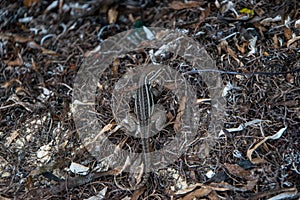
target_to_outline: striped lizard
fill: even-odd
[[[138,88],[135,93],[134,112],[136,116],[136,120],[132,117],[128,116],[126,120],[128,121],[128,129],[130,130],[135,129],[136,135],[140,137],[141,141],[142,148],[143,172],[143,178],[140,182],[133,186],[125,187],[119,184],[116,179],[116,176],[114,177],[115,183],[120,189],[127,190],[134,190],[138,189],[144,185],[148,181],[149,175],[146,169],[150,170],[151,166],[151,160],[149,144],[149,138],[151,135],[150,130],[151,122],[155,121],[155,127],[157,130],[161,130],[165,123],[165,113],[162,111],[156,111],[154,101],[152,87],[153,82],[161,73],[161,69],[155,70],[148,72],[143,72],[140,76],[138,82]],[[134,128],[135,124],[139,125]]]

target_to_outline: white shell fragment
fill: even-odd
[[[77,174],[83,175],[87,175],[89,170],[89,167],[87,167],[83,165],[73,162],[72,162],[69,168],[72,173]]]

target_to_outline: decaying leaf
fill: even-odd
[[[239,51],[243,54],[245,53],[245,50],[248,44],[247,42],[243,42],[241,46],[240,47],[236,41],[235,44],[235,45]]]
[[[281,21],[282,19],[283,18],[279,15],[273,18],[266,18],[261,21],[260,20],[260,24],[264,26],[268,26],[272,23]]]
[[[250,121],[239,125],[238,128],[233,128],[225,129],[229,132],[234,132],[241,131],[248,126],[258,124],[256,123],[267,122],[271,122],[268,120],[255,119],[255,120]]]
[[[183,197],[182,200],[192,200],[196,198],[201,198],[206,196],[213,191],[212,190],[211,188],[207,188],[203,187],[204,188],[200,188]]]
[[[42,47],[35,42],[33,41],[31,41],[27,43],[27,46],[30,48],[35,49],[42,50],[43,55],[44,54],[52,55],[56,55],[58,54],[54,51],[46,49]]]
[[[5,144],[6,147],[9,147],[12,142],[17,138],[19,134],[18,130],[16,130],[12,132],[10,137],[7,138],[6,140],[7,140]]]
[[[232,164],[226,163],[224,164],[229,173],[235,176],[246,180],[251,181],[256,179],[256,177],[253,177],[253,176],[250,171],[244,169],[238,165],[236,164]]]
[[[185,2],[177,1],[171,1],[173,2],[169,3],[169,7],[175,10],[179,10],[184,9],[197,7],[201,6],[205,3],[202,1],[188,1],[184,3]]]
[[[118,16],[117,6],[113,7],[108,10],[108,20],[110,24],[116,23]]]
[[[296,37],[291,38],[293,39],[288,40],[287,45],[287,47],[290,47],[291,45],[292,44],[300,39],[300,36],[296,36]]]
[[[274,34],[273,40],[274,44],[274,48],[277,49],[279,47],[278,43],[278,39],[277,34]]]
[[[186,102],[187,98],[186,96],[183,96],[180,103],[178,110],[178,114],[177,114],[173,128],[174,128],[175,132],[178,132],[180,128],[181,124],[181,118],[184,113],[185,109]]]
[[[113,72],[113,76],[115,76],[115,78],[118,74],[118,69],[120,62],[119,58],[115,58],[113,62],[112,71]]]
[[[23,61],[21,55],[19,55],[16,59],[11,61],[9,60],[4,60],[4,63],[9,66],[19,66],[23,65]]]
[[[288,128],[286,127],[285,127],[281,129],[275,134],[274,135],[265,137],[262,141],[258,142],[253,148],[247,150],[247,156],[250,161],[254,164],[259,164],[264,163],[264,159],[260,158],[252,158],[252,155],[255,150],[261,145],[267,141],[269,139],[276,140],[274,139],[279,139],[285,131]]]
[[[39,2],[41,0],[24,0],[23,2],[24,6],[29,7],[30,7],[34,4]]]
[[[292,33],[291,29],[285,26],[286,27],[283,27],[285,39],[288,40],[290,40],[292,37],[293,31]]]

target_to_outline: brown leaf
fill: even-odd
[[[115,58],[113,62],[112,71],[113,72],[113,76],[116,77],[118,74],[118,69],[120,62],[121,61],[117,58]]]
[[[263,16],[265,12],[262,8],[256,7],[255,6],[254,10],[256,14],[260,17],[262,17]]]
[[[227,53],[233,58],[234,58],[234,59],[242,68],[244,65],[238,58],[233,50],[228,46],[226,48]]]
[[[273,38],[274,44],[274,48],[278,49],[277,48],[279,47],[278,44],[279,43],[278,38],[276,34],[275,33]]]
[[[53,55],[57,55],[58,54],[54,51],[43,48],[42,47],[42,53],[44,54],[51,55],[55,56]]]
[[[284,28],[284,35],[286,40],[290,40],[292,37],[292,33],[291,29],[287,28],[289,27],[284,26],[283,30]]]
[[[139,189],[134,191],[134,193],[132,195],[131,200],[138,200],[139,198],[144,192],[146,188],[147,187],[143,187]]]
[[[209,188],[200,188],[183,197],[182,200],[192,200],[196,198],[201,198],[207,196],[212,190]]]
[[[20,43],[25,43],[33,40],[30,38],[17,35],[9,33],[5,34],[1,34],[0,32],[0,39],[3,40],[9,40],[14,41]]]
[[[288,39],[287,46],[288,47],[298,40],[300,39],[300,36],[297,36],[293,38],[289,40]]]
[[[36,62],[32,59],[32,67],[34,71],[38,72],[38,70]]]
[[[246,180],[253,180],[256,178],[252,176],[250,171],[248,171],[244,169],[238,165],[234,164],[225,163],[225,166],[229,173],[237,177],[242,178]]]
[[[210,14],[211,10],[210,7],[210,3],[207,8],[201,12],[200,19],[200,21],[204,21],[206,17],[207,18]]]
[[[23,3],[24,6],[26,7],[30,7],[34,4],[38,3],[40,0],[24,0]]]
[[[9,66],[19,66],[23,64],[23,61],[21,57],[20,59],[20,55],[19,57],[12,61],[8,60],[4,60],[4,63]]]
[[[240,47],[236,41],[235,44],[235,45],[239,51],[243,54],[245,53],[245,49],[248,45],[248,42],[243,42],[241,46]]]
[[[11,86],[12,84],[16,82],[20,85],[22,85],[22,83],[17,79],[10,79],[9,81],[5,82],[1,85],[1,88],[7,88]]]
[[[202,1],[198,1],[200,2],[195,1],[191,1],[184,3],[180,1],[174,1],[170,3],[169,2],[169,7],[175,10],[179,10],[188,8],[192,8],[201,6],[205,3]]]
[[[35,42],[33,41],[31,41],[27,43],[27,47],[34,49],[41,49],[40,45],[39,45]]]
[[[180,103],[178,110],[178,113],[175,120],[173,128],[174,128],[175,132],[179,132],[177,131],[179,130],[181,125],[180,122],[181,118],[184,113],[185,108],[186,104],[186,100],[187,100],[186,96],[183,96]]]
[[[114,7],[109,9],[108,12],[108,20],[110,24],[116,23],[118,16],[117,6]]]

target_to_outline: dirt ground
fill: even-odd
[[[196,1],[144,0],[62,1],[26,0],[22,1],[0,1],[0,195],[0,199],[181,199],[300,199],[300,176],[300,2],[295,0],[285,1],[276,0]],[[114,178],[120,171],[106,167],[89,152],[82,143],[75,126],[72,110],[72,89],[78,71],[86,56],[106,39],[122,32],[143,26],[164,28],[181,32],[206,49],[220,73],[225,103],[224,124],[221,131],[214,133],[213,144],[206,141],[211,107],[207,87],[200,75],[192,74],[188,77],[197,93],[197,99],[201,121],[196,136],[186,152],[166,168],[151,172],[145,187],[132,191],[121,190],[115,183]],[[149,57],[149,50],[139,52],[133,51],[113,61],[99,82],[95,106],[101,127],[116,127],[110,106],[111,93],[115,83],[128,68],[136,66]],[[169,121],[176,125],[181,105],[167,92],[165,96],[171,106],[166,105]],[[165,133],[153,139],[152,150],[156,150],[172,137],[175,125],[167,127]],[[117,145],[123,142],[138,148],[139,140],[133,139],[125,140],[122,131],[110,135],[109,139]],[[171,53],[165,61],[176,69],[183,61]],[[88,173],[78,174],[73,166]],[[191,67],[191,63],[187,63],[187,72]]]

